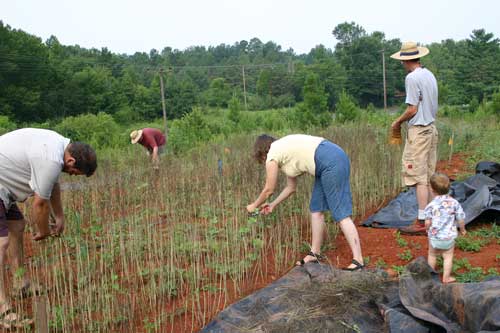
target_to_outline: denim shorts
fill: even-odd
[[[7,237],[8,235],[8,220],[20,220],[25,219],[23,215],[16,204],[12,204],[8,210],[6,209],[4,204],[2,200],[0,198],[0,237]]]
[[[434,239],[430,239],[430,244],[432,248],[440,250],[446,250],[451,249],[454,245],[454,239],[448,240],[442,240]]]
[[[346,153],[337,145],[324,139],[317,148],[315,152],[315,178],[310,205],[310,211],[315,212],[330,211],[333,219],[338,222],[347,217],[352,216],[352,196],[350,188],[350,162]]]

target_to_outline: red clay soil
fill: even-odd
[[[446,174],[453,180],[457,179],[459,175],[472,174],[475,172],[469,163],[467,161],[469,155],[465,153],[457,153],[453,154],[451,160],[444,160],[438,161],[436,168],[437,170]]]

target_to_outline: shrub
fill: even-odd
[[[123,145],[126,143],[126,134],[122,133],[113,118],[113,117],[105,113],[98,113],[97,115],[91,114],[86,114],[73,117],[68,117],[55,126],[54,130],[62,135],[67,137],[74,141],[80,141],[85,142],[91,145],[95,148],[112,147]]]
[[[229,112],[228,117],[234,124],[238,124],[240,122],[241,118],[241,114],[240,110],[241,108],[239,100],[236,96],[233,96],[229,102]]]
[[[339,95],[339,99],[336,105],[336,120],[342,123],[349,121],[352,121],[358,118],[360,114],[359,110],[352,98],[344,89]]]
[[[10,121],[8,116],[0,116],[0,135],[2,135],[6,133],[15,129],[16,129],[16,125],[14,122]]]
[[[475,96],[470,100],[468,108],[469,112],[473,113],[477,110],[479,106],[479,102],[476,96]]]
[[[169,144],[175,154],[182,151],[186,151],[196,146],[200,143],[209,141],[211,137],[211,133],[207,122],[203,116],[200,108],[194,108],[193,111],[185,115],[181,119],[177,119],[171,122],[169,138]]]
[[[500,90],[497,90],[492,96],[491,108],[493,113],[499,115],[500,115]]]
[[[372,113],[376,112],[376,109],[373,103],[370,102],[367,106],[366,109],[367,112]]]

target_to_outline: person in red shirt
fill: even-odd
[[[159,155],[163,154],[166,141],[164,134],[160,130],[153,128],[145,128],[143,129],[135,130],[130,133],[131,143],[134,144],[139,143],[147,149],[148,153],[151,157],[154,169],[159,169]]]

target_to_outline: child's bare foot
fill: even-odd
[[[445,284],[452,283],[456,282],[456,279],[453,277],[449,277],[451,278],[445,279],[443,277],[443,283]]]

